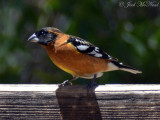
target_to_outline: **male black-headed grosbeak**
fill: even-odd
[[[59,29],[51,27],[46,27],[36,32],[31,36],[29,37],[28,41],[39,43],[41,46],[45,48],[48,53],[49,56],[53,63],[60,68],[73,76],[73,78],[64,82],[60,85],[64,86],[63,85],[71,84],[70,80],[71,81],[74,80],[80,77],[80,78],[93,79],[93,81],[91,84],[91,88],[95,83],[95,79],[102,76],[104,72],[117,70],[121,70],[133,73],[134,74],[140,73],[142,72],[134,68],[124,65],[121,63],[119,63],[117,59],[112,57],[98,47],[95,46],[89,42],[76,36],[68,35],[60,31]]]

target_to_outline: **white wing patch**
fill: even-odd
[[[87,54],[95,55],[93,56],[97,57],[101,57],[104,56],[100,53],[97,52],[99,52],[99,48],[97,47],[95,47],[93,51]]]
[[[67,40],[68,44],[69,42],[76,47],[79,52],[90,55],[91,56],[101,58],[112,60],[118,60],[114,58],[113,58],[110,56],[105,52],[100,49],[100,48],[95,46],[89,42],[85,40],[78,37],[72,36]]]
[[[96,57],[102,57],[102,54],[95,52],[95,50],[91,51],[93,52],[87,53],[93,55]]]
[[[74,40],[77,42],[79,42],[79,40],[77,39]]]
[[[99,52],[99,48],[97,47],[95,47],[95,51],[98,52]]]
[[[90,46],[82,45],[78,45],[77,47],[79,50],[84,51],[88,49],[89,47]]]

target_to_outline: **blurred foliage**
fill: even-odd
[[[55,66],[51,61],[43,48],[36,44],[27,42],[28,37],[37,30],[47,26],[54,26],[66,33],[81,37],[89,41],[103,49],[113,56],[116,57],[125,64],[135,67],[143,71],[143,74],[139,75],[133,75],[129,73],[118,71],[105,73],[104,76],[97,80],[99,84],[110,83],[160,83],[160,17],[160,7],[132,7],[124,8],[119,6],[119,0],[91,0],[93,1],[85,0],[78,1],[70,0],[21,0],[23,1],[16,0],[8,1],[4,0],[0,0],[0,72],[0,83],[60,83],[66,79],[70,78],[72,77]],[[80,79],[74,82],[74,84],[86,84],[90,80]]]

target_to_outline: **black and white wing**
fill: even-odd
[[[129,66],[123,65],[123,64],[118,62],[118,59],[112,57],[105,52],[100,49],[89,42],[85,40],[78,37],[72,36],[68,39],[68,41],[67,42],[72,44],[72,45],[76,47],[79,52],[89,55],[94,57],[107,59],[110,60],[108,71],[117,70],[121,70],[133,73],[133,74],[142,73],[142,72],[136,69]]]
[[[99,48],[99,47],[94,46],[94,45],[87,41],[78,37],[72,36],[71,35],[67,42],[70,43],[76,47],[79,52],[89,55],[94,57],[107,59],[117,61],[117,59],[112,57],[105,52],[100,49]]]

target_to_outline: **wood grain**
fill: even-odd
[[[61,119],[68,120],[115,120],[122,120],[126,119],[127,120],[134,119],[139,120],[156,119],[160,119],[160,85],[105,85],[101,85],[91,90],[87,96],[86,86],[70,86],[58,88],[58,85],[37,85],[33,84],[27,85],[23,84],[19,85],[11,84],[12,85],[4,84],[0,84],[0,120],[57,120]]]

